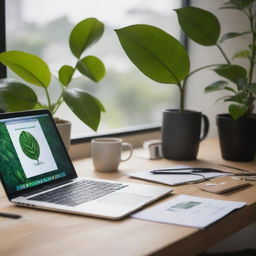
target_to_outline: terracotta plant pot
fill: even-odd
[[[235,121],[232,118],[229,114],[218,114],[217,117],[217,124],[219,136],[222,157],[227,160],[232,161],[252,161],[255,159],[256,151],[256,118],[247,118],[243,117]]]
[[[57,118],[54,118],[54,120],[55,122],[61,137],[64,143],[67,150],[68,151],[70,146],[71,138],[71,122]]]

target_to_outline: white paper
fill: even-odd
[[[184,184],[190,182],[195,182],[204,181],[204,178],[207,179],[213,178],[221,176],[225,176],[230,175],[226,173],[214,172],[206,172],[204,173],[200,172],[200,175],[197,175],[193,174],[193,175],[188,174],[184,175],[174,174],[154,174],[149,171],[143,171],[141,172],[137,172],[128,174],[130,177],[135,178],[151,181],[163,184],[172,185],[179,185]],[[177,166],[173,166],[168,169],[175,168],[187,168],[192,166],[178,165]],[[202,176],[204,177],[200,176],[201,175],[204,175]],[[188,171],[187,169],[186,172]]]
[[[141,211],[132,215],[132,217],[140,219],[159,222],[186,226],[198,228],[202,229],[215,222],[234,210],[242,207],[247,204],[244,202],[238,202],[222,200],[211,199],[192,196],[186,195],[179,195],[177,197],[159,205]]]
[[[26,177],[29,178],[42,174],[53,171],[58,169],[55,161],[49,146],[42,129],[40,124],[38,120],[31,119],[31,120],[12,122],[6,123],[6,126],[18,156]],[[22,131],[26,131],[33,135],[36,139],[40,146],[40,150],[39,163],[35,160],[31,159],[25,155],[22,149],[19,141],[19,137]]]

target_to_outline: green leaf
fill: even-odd
[[[224,101],[227,102],[234,102],[242,104],[246,104],[247,102],[247,93],[243,91],[241,91],[235,95],[230,96],[225,99]]]
[[[4,52],[0,53],[0,62],[1,62],[8,67],[19,76],[26,81],[35,85],[42,87],[48,87],[50,83],[51,78],[51,74],[48,65],[40,58],[34,55],[27,53],[19,51],[6,51],[8,52]]]
[[[240,33],[234,32],[230,32],[223,35],[219,41],[221,43],[225,41],[226,40],[242,36],[246,34],[249,34],[250,32],[251,31],[248,31]]]
[[[30,110],[34,108],[37,103],[38,100],[36,95],[32,89],[24,84],[17,82],[13,80],[8,80],[4,79],[6,80],[0,80],[0,108],[4,109],[6,111],[12,112],[19,111]]]
[[[78,69],[80,73],[86,76],[92,80],[96,82],[100,81],[104,76],[105,74],[105,67],[101,60],[94,56],[88,56],[78,61],[77,65],[77,69]]]
[[[66,90],[63,96],[66,103],[76,116],[88,126],[95,131],[97,130],[100,121],[100,117],[102,105],[99,104],[99,100],[95,100],[95,97],[92,96],[88,93],[80,89],[75,88]]]
[[[134,25],[115,30],[122,46],[127,55],[140,71],[153,80],[162,83],[175,84],[179,84],[188,74],[190,66],[188,55],[183,45],[173,37],[159,28],[148,25]]]
[[[59,73],[59,81],[65,86],[67,86],[70,82],[74,73],[75,69],[71,66],[67,65],[64,65],[60,68]]]
[[[256,95],[256,83],[253,83],[249,85],[248,88],[249,92]]]
[[[92,95],[91,94],[92,99],[93,97],[94,99],[98,105],[99,108],[101,112],[106,112],[106,110],[102,103],[101,103],[99,99],[98,99]]]
[[[219,81],[214,82],[206,87],[204,91],[205,91],[205,93],[213,92],[216,91],[224,89],[225,87],[228,83],[228,82],[223,80],[219,80]]]
[[[234,54],[233,59],[240,58],[249,58],[250,56],[250,51],[248,50],[243,50],[245,51],[240,51]]]
[[[243,67],[236,65],[223,65],[220,67],[213,70],[219,75],[235,83],[239,83],[237,82],[241,79],[246,79],[247,72]]]
[[[69,39],[69,42],[70,48],[75,57],[80,58],[80,57],[86,48],[87,48],[98,41],[101,37],[104,31],[104,24],[95,18],[89,18],[82,21],[75,26],[71,32]]]
[[[229,2],[231,3],[239,9],[244,9],[246,8],[254,2],[256,0],[230,0]]]
[[[202,45],[207,46],[216,45],[220,34],[220,25],[219,21],[216,16],[209,12],[205,10],[199,8],[193,7],[186,7],[175,10],[178,16],[178,20],[181,27],[187,36],[196,42]]]
[[[243,105],[231,104],[228,109],[230,114],[234,120],[236,120],[246,114],[246,113],[248,109],[245,105]]]
[[[251,50],[255,49],[256,51],[256,43],[254,46],[251,44],[248,45]]]
[[[24,131],[22,131],[19,136],[19,142],[22,150],[25,155],[31,159],[36,160],[38,161],[40,154],[40,148],[39,144],[36,139],[31,133]]]

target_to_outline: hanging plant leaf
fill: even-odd
[[[66,103],[76,116],[88,126],[95,131],[97,130],[99,124],[101,113],[104,109],[103,105],[99,102],[100,101],[93,96],[92,96],[88,93],[80,89],[74,88],[66,90],[63,96]]]
[[[148,25],[134,25],[115,30],[122,46],[127,55],[130,59],[137,67],[137,68],[147,76],[156,82],[172,84],[179,84],[188,74],[190,67],[189,57],[183,45],[173,37],[159,28]]]
[[[229,3],[234,5],[237,9],[244,9],[246,8],[256,0],[229,0]]]
[[[33,90],[29,87],[22,83],[12,80],[10,80],[4,79],[0,81],[0,108],[6,111],[12,112],[19,111],[29,110],[34,109],[38,101],[37,97]]]
[[[61,83],[65,86],[67,86],[70,82],[74,73],[74,71],[75,71],[73,67],[68,65],[64,65],[60,68],[59,73],[59,79]]]
[[[231,116],[232,116],[234,120],[236,120],[246,114],[246,113],[248,109],[245,105],[243,105],[231,104],[229,107],[229,112]]]
[[[199,8],[193,7],[186,7],[175,10],[178,16],[178,20],[181,27],[185,34],[194,41],[202,45],[207,46],[216,45],[217,42],[220,35],[220,25],[219,21],[216,16],[209,12],[205,10]]]
[[[88,56],[78,61],[77,66],[77,70],[78,68],[79,72],[92,80],[96,82],[100,81],[104,76],[105,74],[105,67],[101,60],[98,58],[94,56]]]
[[[40,87],[48,87],[50,83],[51,78],[51,74],[48,65],[40,58],[32,54],[20,51],[6,51],[8,52],[4,52],[0,53],[0,62],[1,62],[8,67],[19,76],[26,81]]]
[[[38,161],[40,154],[40,149],[39,144],[36,139],[31,133],[24,131],[22,131],[19,136],[19,142],[22,150],[25,155],[31,159],[36,160]]]
[[[249,58],[250,56],[250,51],[248,50],[243,50],[245,51],[241,51],[234,54],[233,59],[240,58]]]
[[[221,43],[229,39],[230,39],[242,36],[246,34],[250,34],[250,31],[246,31],[246,32],[239,33],[235,32],[230,32],[223,35],[219,41]]]
[[[80,22],[75,26],[71,32],[70,36],[69,41],[70,48],[75,57],[80,58],[84,50],[90,46],[98,41],[101,37],[104,31],[104,24],[95,18],[89,18]]]
[[[246,79],[247,73],[247,71],[242,67],[238,65],[223,65],[220,67],[213,70],[219,75],[237,84],[238,83],[240,79]]]
[[[224,89],[225,87],[228,83],[228,82],[223,80],[219,80],[219,81],[214,82],[206,87],[204,91],[206,93],[212,92]]]

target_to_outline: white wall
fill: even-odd
[[[216,118],[216,114],[227,112],[227,105],[222,101],[215,103],[218,98],[224,95],[224,92],[215,92],[207,94],[204,94],[204,88],[212,82],[222,79],[218,76],[213,71],[207,70],[199,72],[190,78],[188,86],[186,104],[187,109],[191,109],[201,111],[209,117],[210,121],[210,128],[209,137],[217,137],[217,129],[215,120]],[[221,24],[221,35],[228,32],[240,32],[248,30],[248,23],[246,18],[240,12],[233,10],[220,10],[219,8],[226,0],[192,0],[190,5],[202,8],[213,12],[217,16]],[[219,50],[215,47],[203,47],[189,40],[189,52],[191,63],[191,70],[206,65],[218,63],[226,63]],[[251,40],[249,36],[227,40],[222,45],[229,58],[231,59],[234,53],[244,49],[244,45]],[[235,61],[236,64],[245,64],[245,61],[240,59]]]

